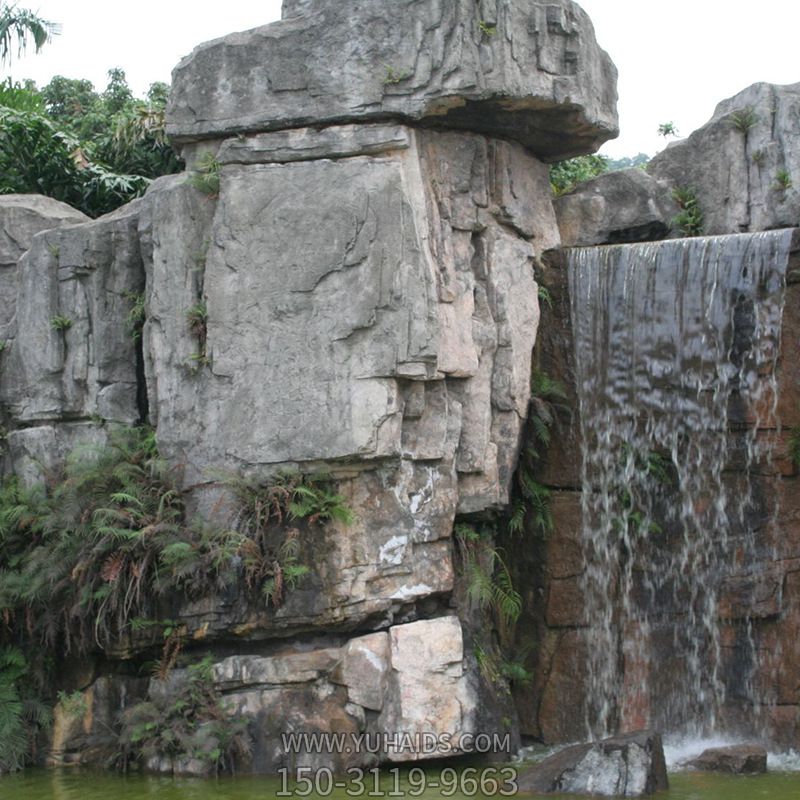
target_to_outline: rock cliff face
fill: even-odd
[[[12,346],[1,356],[0,397],[9,428],[5,468],[30,484],[57,467],[77,444],[103,441],[111,425],[151,421],[164,458],[180,469],[191,510],[210,519],[228,499],[218,486],[220,472],[265,481],[283,469],[329,474],[356,517],[352,525],[332,523],[299,544],[311,571],[278,609],[246,602],[235,587],[190,603],[178,600],[164,612],[179,621],[189,646],[216,656],[216,684],[250,721],[256,745],[253,768],[371,763],[373,754],[288,753],[278,733],[325,731],[460,734],[474,732],[493,699],[481,677],[456,595],[452,529],[457,515],[486,513],[507,504],[530,395],[530,364],[540,314],[534,270],[542,253],[560,244],[544,161],[591,151],[616,132],[615,69],[595,41],[588,17],[570,0],[545,3],[415,0],[381,5],[316,0],[285,3],[283,21],[202,45],[176,69],[167,126],[195,171],[219,169],[219,190],[202,191],[185,175],[158,179],[144,198],[98,220],[63,228],[56,213],[34,239],[10,209],[0,205],[3,224],[26,254],[0,268],[18,272]],[[157,644],[151,631],[132,631],[101,654],[100,678],[88,666],[73,683],[85,691],[90,714],[79,734],[62,724],[55,749],[57,758],[98,760],[110,743],[104,723],[147,687],[123,677],[127,663],[147,658]],[[153,769],[192,772],[193,765],[155,759]],[[144,309],[142,338],[132,336],[132,319]],[[380,758],[413,759],[426,754],[407,752]]]

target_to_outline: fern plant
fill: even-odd
[[[336,521],[346,525],[353,524],[354,515],[342,496],[335,491],[329,479],[324,476],[305,476],[294,473],[280,473],[267,483],[236,477],[228,477],[222,482],[233,494],[238,507],[231,526],[246,538],[241,548],[247,584],[252,587],[260,585],[265,599],[275,608],[283,604],[286,591],[294,587],[310,571],[307,565],[301,563],[299,531],[295,528],[287,528],[287,523],[303,520],[310,526]]]
[[[476,608],[493,611],[503,623],[508,624],[516,622],[522,610],[522,598],[515,589],[507,566],[498,549],[493,546],[485,530],[480,531],[471,525],[461,523],[456,525],[454,532],[459,551],[463,574],[467,577],[466,592],[469,602]]]
[[[745,134],[757,124],[759,118],[753,107],[748,106],[744,108],[733,112],[730,117],[732,126],[740,132]]]
[[[31,692],[31,683],[26,660],[21,651],[14,647],[0,647],[0,773],[21,769],[27,762],[33,750],[37,733],[48,728],[51,722],[50,710]]]
[[[143,326],[146,318],[145,295],[143,292],[127,292],[124,297],[131,303],[131,308],[127,316],[126,320],[131,337],[136,341],[141,337]]]
[[[194,188],[200,191],[207,196],[213,198],[218,196],[220,188],[220,183],[221,165],[215,154],[209,151],[200,156],[197,162],[195,171],[191,173],[189,180],[189,184]]]
[[[73,324],[73,320],[66,316],[62,315],[58,315],[50,319],[50,324],[52,329],[58,331],[65,331],[71,328]]]
[[[673,220],[674,225],[687,237],[699,236],[703,233],[704,219],[694,189],[686,187],[674,189],[672,195],[681,212]]]

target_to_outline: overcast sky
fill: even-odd
[[[594,22],[598,41],[610,54],[619,69],[619,103],[621,136],[604,147],[602,152],[615,157],[645,152],[651,156],[665,145],[656,132],[659,123],[673,121],[682,135],[687,135],[710,117],[717,102],[760,80],[779,83],[800,82],[800,60],[797,55],[800,32],[800,2],[790,0],[580,0]],[[3,69],[16,79],[33,78],[41,86],[56,74],[92,80],[97,88],[104,88],[107,69],[115,66],[124,69],[135,92],[142,95],[151,81],[168,81],[172,67],[198,43],[237,30],[255,27],[280,17],[280,0],[233,0],[207,7],[179,0],[139,0],[135,3],[118,3],[102,0],[20,0],[19,5],[37,10],[43,17],[62,24],[62,33],[39,54],[15,60]]]

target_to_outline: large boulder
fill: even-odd
[[[592,744],[575,745],[564,749],[536,764],[521,771],[518,777],[519,790],[523,793],[557,793],[615,797],[638,797],[652,794],[668,788],[665,758],[660,735],[650,732],[638,732],[606,739]]]
[[[555,198],[554,203],[563,246],[589,246],[605,244],[616,244],[663,239],[669,235],[673,226],[672,220],[680,212],[669,186],[638,167],[606,173],[578,185],[573,191]]]
[[[472,0],[400,0],[389,3],[366,3],[355,0],[285,2],[281,21],[199,45],[173,72],[167,131],[177,142],[242,133],[355,121],[402,119],[450,129],[461,129],[517,140],[546,160],[592,152],[617,133],[616,70],[606,53],[597,46],[590,18],[571,0],[479,2]]]
[[[704,233],[723,234],[798,226],[800,220],[800,83],[782,86],[765,83],[756,83],[718,105],[711,120],[684,140],[673,143],[651,161],[647,169],[651,175],[677,188],[694,190],[704,217]]]
[[[730,773],[737,774],[758,774],[767,772],[767,751],[762,745],[741,744],[730,746],[706,749],[697,757],[688,762],[688,766],[698,770]]]

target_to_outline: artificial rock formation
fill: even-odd
[[[800,108],[800,84],[782,86],[758,82],[718,105],[710,121],[683,140],[672,143],[648,163],[645,173],[637,169],[609,172],[583,184],[556,200],[555,205],[563,246],[583,246],[653,240],[684,235],[676,221],[679,210],[672,196],[674,190],[688,191],[695,196],[702,215],[702,232],[711,235],[769,230],[800,225],[800,152],[796,122]]]
[[[179,142],[250,132],[302,127],[308,125],[398,118],[447,129],[458,129],[515,139],[548,160],[589,152],[616,135],[616,70],[607,55],[597,46],[589,17],[571,0],[544,3],[524,0],[434,0],[408,0],[381,4],[320,0],[283,2],[283,21],[200,45],[174,71],[167,131]]]
[[[164,458],[180,471],[191,513],[212,517],[230,502],[219,486],[220,473],[267,481],[284,469],[329,475],[355,515],[354,524],[296,525],[300,561],[311,569],[278,609],[250,601],[240,586],[190,602],[167,600],[160,616],[178,621],[186,645],[215,655],[217,684],[249,721],[256,746],[252,769],[266,772],[284,764],[346,765],[336,754],[287,754],[277,737],[289,722],[302,731],[474,733],[494,695],[482,681],[454,589],[457,578],[452,537],[456,514],[483,514],[507,504],[529,400],[531,355],[540,315],[534,270],[542,253],[560,245],[545,160],[589,152],[616,132],[615,69],[596,43],[587,16],[571,1],[543,3],[418,0],[381,5],[317,0],[285,3],[283,21],[202,45],[176,69],[167,126],[193,170],[219,165],[219,190],[203,192],[189,174],[159,178],[142,199],[96,221],[40,234],[18,264],[17,339],[4,359],[0,395],[10,421],[6,467],[30,483],[56,467],[76,444],[102,441],[110,424],[152,423]],[[99,679],[88,667],[73,686],[90,692],[93,717],[113,720],[122,698],[141,697],[147,688],[125,684],[126,663],[148,659],[161,644],[157,627],[133,629],[105,650]],[[107,735],[87,723],[79,730],[61,725],[56,749],[67,761],[108,748]],[[141,338],[132,335],[130,320],[142,297],[146,319]],[[196,767],[156,758],[150,768],[178,772]],[[372,754],[361,752],[345,763],[371,763]],[[406,750],[397,760],[421,757]]]
[[[684,140],[671,144],[651,161],[647,169],[650,174],[674,187],[694,189],[704,217],[704,232],[711,234],[746,232],[796,226],[800,221],[800,146],[797,135],[797,119],[800,112],[800,84],[781,86],[765,83],[757,83],[719,104],[711,120]]]

